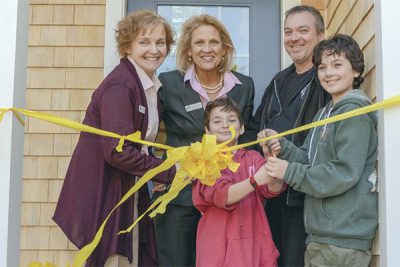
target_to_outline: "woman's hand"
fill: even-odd
[[[167,185],[160,183],[152,181],[154,182],[152,182],[153,184],[152,192],[161,192],[165,191],[167,187],[165,186]]]

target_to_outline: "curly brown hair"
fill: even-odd
[[[166,37],[166,41],[167,53],[171,52],[170,51],[171,47],[174,43],[173,31],[169,23],[162,17],[151,10],[139,10],[129,14],[124,18],[118,22],[117,28],[115,31],[115,36],[117,43],[117,47],[119,55],[125,59],[128,55],[128,49],[132,42],[137,36],[140,32],[146,29],[151,29],[156,26],[160,24],[164,26]]]

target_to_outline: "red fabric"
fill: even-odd
[[[198,227],[197,233],[196,254],[196,267],[212,267],[231,266],[252,267],[261,266],[268,267],[277,266],[277,260],[279,253],[273,242],[267,218],[265,213],[263,204],[264,198],[275,197],[281,193],[270,193],[266,185],[262,186],[248,195],[239,202],[229,206],[224,205],[226,200],[229,187],[234,184],[246,179],[256,171],[265,163],[264,158],[256,151],[243,150],[238,150],[234,157],[234,161],[241,163],[238,171],[234,173],[227,169],[222,172],[222,176],[213,187],[203,185],[197,182],[193,185],[193,202],[195,206],[202,214]]]
[[[81,133],[78,143],[72,156],[53,218],[71,241],[79,248],[92,241],[97,230],[110,211],[133,185],[135,176],[141,176],[149,170],[161,164],[161,160],[141,153],[141,145],[126,141],[120,154],[115,150],[120,140],[87,133]],[[147,132],[148,120],[147,112],[143,113],[143,108],[147,111],[147,103],[141,83],[134,67],[127,59],[121,59],[121,63],[107,76],[93,94],[91,102],[87,109],[83,123],[94,127],[124,135],[128,135],[141,130],[142,140]],[[87,265],[94,266],[102,266],[108,257],[113,254],[118,254],[132,259],[132,234],[115,235],[119,230],[126,229],[133,221],[134,200],[132,196],[109,219],[98,247],[88,260]],[[144,266],[157,264],[157,258],[153,222],[146,216],[139,224],[139,265]],[[142,213],[149,205],[149,197],[146,185],[139,190],[138,212]],[[154,181],[166,183],[170,182],[175,172],[175,168],[155,176]]]

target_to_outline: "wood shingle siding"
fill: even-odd
[[[81,122],[93,91],[103,79],[105,4],[105,0],[30,0],[30,14],[26,102],[26,108],[52,114]],[[24,151],[22,201],[21,212],[20,265],[25,266],[34,261],[44,262],[49,261],[61,267],[71,262],[76,252],[76,248],[72,245],[61,230],[51,219],[56,205],[70,157],[75,147],[79,134],[75,131],[32,118],[26,118]]]

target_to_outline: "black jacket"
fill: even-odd
[[[282,108],[290,109],[290,116],[296,119],[294,123],[278,116],[281,114],[275,114],[274,116],[279,118],[279,127],[281,129],[274,129],[280,132],[284,131],[303,125],[310,123],[319,109],[323,107],[330,99],[330,97],[321,86],[316,74],[316,72],[311,81],[307,81],[304,85],[298,85],[305,89],[300,108],[297,109],[290,106],[283,106]],[[293,63],[287,68],[276,74],[266,89],[262,99],[262,101],[255,114],[250,120],[246,128],[246,132],[239,142],[243,143],[257,139],[257,133],[265,128],[271,128],[269,118],[271,118],[271,111],[274,107],[274,105],[280,105],[279,92],[282,88],[285,81],[291,73],[295,71],[295,67]],[[289,206],[303,206],[304,198],[304,194],[289,188],[288,187],[287,192],[286,204]],[[308,131],[304,131],[286,137],[290,140],[297,146],[301,146],[303,143]],[[259,146],[253,148],[260,151]]]

